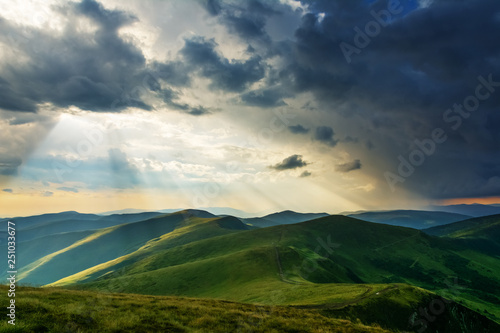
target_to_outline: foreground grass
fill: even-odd
[[[16,293],[16,326],[11,326],[4,318],[0,323],[0,332],[179,332],[371,332],[376,333],[393,332],[376,326],[369,326],[347,320],[331,318],[324,315],[318,309],[303,309],[281,306],[262,306],[215,300],[128,294],[109,294],[84,291],[73,291],[56,288],[36,288],[20,287]],[[0,304],[8,304],[6,286],[1,286],[0,291]]]

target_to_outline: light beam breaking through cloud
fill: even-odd
[[[323,1],[176,1],[152,2],[101,0],[39,2],[26,0],[4,4],[0,19],[0,143],[0,198],[9,203],[6,215],[24,214],[20,207],[29,199],[32,213],[68,209],[77,197],[85,211],[148,207],[153,208],[192,207],[202,201],[209,206],[229,206],[250,211],[289,209],[296,205],[302,210],[335,212],[361,209],[422,206],[432,202],[483,201],[500,193],[500,118],[498,111],[500,92],[492,91],[475,112],[463,119],[459,130],[448,132],[447,141],[392,193],[383,174],[398,167],[398,156],[407,156],[435,129],[443,126],[442,114],[454,103],[459,103],[475,89],[479,75],[500,82],[500,2],[492,0],[435,1],[400,1],[402,12],[383,22],[383,26],[363,49],[346,62],[341,43],[352,43],[358,31],[389,8],[389,1]]]

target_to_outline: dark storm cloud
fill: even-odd
[[[345,137],[342,141],[342,142],[349,143],[357,143],[359,142],[358,138],[352,137],[348,135],[348,136]]]
[[[32,112],[36,110],[36,106],[34,102],[27,97],[23,96],[22,92],[16,91],[14,86],[8,82],[1,77],[0,78],[0,108],[13,111],[25,111]]]
[[[329,145],[333,147],[337,145],[338,141],[334,139],[334,132],[332,128],[327,126],[321,126],[316,128],[313,139]]]
[[[367,23],[376,20],[369,12],[387,10],[387,1],[376,1],[369,7],[365,1],[309,1],[313,11],[326,13],[322,22],[315,13],[304,15],[302,24],[296,31],[297,38],[291,63],[283,73],[290,77],[291,87],[298,91],[310,91],[331,105],[356,102],[377,111],[385,112],[392,118],[394,113],[417,112],[431,117],[427,121],[436,120],[435,112],[444,110],[454,101],[468,93],[478,75],[499,71],[500,62],[494,60],[500,49],[495,41],[498,37],[500,22],[496,14],[500,8],[500,3],[493,1],[462,1],[460,7],[449,1],[434,1],[429,8],[416,10],[405,15],[393,15],[393,22],[380,30],[360,52],[352,55],[352,63],[348,64],[340,47],[342,41],[354,45],[355,27],[364,29]],[[401,1],[402,8],[415,7],[414,2]],[[493,98],[488,103],[493,106]],[[497,102],[500,97],[494,97]]]
[[[303,126],[299,124],[295,125],[288,126],[289,131],[294,134],[306,134],[311,130]]]
[[[279,8],[284,6],[276,1],[263,2],[255,0],[248,0],[250,1],[234,2],[212,1],[203,1],[204,7],[211,15],[218,16],[220,23],[226,26],[230,33],[236,34],[244,40],[250,40],[258,42],[264,42],[267,44],[271,41],[265,29],[266,20],[271,16],[280,14]]]
[[[124,107],[113,102],[121,97],[122,93],[140,83],[143,77],[145,68],[145,59],[140,49],[118,36],[118,29],[137,21],[134,16],[124,12],[106,10],[97,1],[85,0],[80,3],[70,4],[58,9],[66,16],[70,18],[61,35],[56,37],[51,33],[26,27],[15,26],[4,20],[0,20],[3,41],[15,41],[10,46],[30,60],[14,63],[0,69],[0,97],[0,108],[16,111],[36,111],[38,103],[50,102],[59,107],[77,106],[83,109],[92,111],[111,110],[115,107],[119,110]],[[72,25],[72,19],[88,18],[96,29],[95,33],[88,33],[77,30]],[[130,100],[139,108],[148,109],[151,108],[138,97]]]
[[[371,140],[367,140],[365,144],[365,147],[369,150],[371,150],[375,148],[375,147]]]
[[[0,17],[0,40],[8,45],[30,61],[17,62],[15,59],[7,66],[0,67],[0,108],[13,111],[35,112],[38,108],[38,104],[48,102],[60,107],[76,106],[87,111],[119,111],[131,107],[152,111],[152,107],[146,100],[149,95],[163,95],[169,90],[167,86],[184,87],[190,84],[190,72],[180,60],[165,63],[155,62],[148,65],[140,48],[118,34],[119,29],[138,21],[135,16],[127,12],[106,9],[98,2],[91,0],[84,0],[79,3],[73,3],[57,8],[63,16],[70,18],[59,37],[48,31],[14,25]],[[74,28],[73,22],[83,18],[89,19],[96,32],[87,32]],[[175,109],[194,115],[206,114],[202,108],[186,105],[175,108],[176,104],[171,104]],[[251,68],[253,63],[247,63]]]
[[[361,169],[362,166],[360,160],[358,159],[345,163],[336,165],[335,170],[338,172],[345,173],[356,170]]]
[[[490,167],[485,173],[483,163],[499,164],[500,149],[498,107],[500,103],[500,89],[481,102],[479,110],[466,119],[462,119],[463,126],[454,132],[443,118],[444,112],[474,93],[480,74],[486,79],[491,73],[494,83],[500,81],[500,2],[493,0],[466,0],[462,1],[434,0],[428,7],[418,8],[418,1],[400,1],[400,7],[385,20],[390,1],[340,0],[304,1],[309,7],[295,31],[295,39],[290,41],[275,41],[267,48],[282,58],[283,67],[275,68],[277,80],[288,94],[312,93],[318,108],[352,120],[352,125],[341,127],[344,140],[336,138],[335,133],[327,126],[316,129],[312,139],[334,146],[339,143],[365,142],[356,149],[364,149],[367,158],[376,159],[376,163],[362,169],[381,181],[381,187],[385,184],[384,171],[397,169],[400,155],[407,157],[415,147],[414,140],[428,138],[435,128],[445,128],[449,139],[400,186],[429,198],[480,196],[500,193],[499,170]],[[357,36],[359,31],[364,31],[368,24],[378,23],[380,30],[372,36]],[[255,28],[251,38],[246,34],[257,54],[267,54],[254,43],[259,30]],[[357,51],[346,56],[340,46],[343,42],[354,46]],[[261,35],[261,45],[265,45],[268,36],[264,31]],[[252,22],[261,22],[268,16],[260,13],[260,19]],[[222,1],[219,15],[223,15],[225,6]],[[365,45],[355,44],[361,40]]]
[[[270,166],[270,168],[279,171],[281,171],[299,168],[309,165],[307,164],[310,164],[303,160],[301,155],[291,155],[283,160],[282,162],[275,164],[277,165]]]
[[[330,146],[342,145],[363,155],[363,171],[378,179],[382,190],[387,189],[383,175],[385,171],[397,172],[399,155],[407,159],[416,146],[415,141],[429,138],[434,128],[444,128],[448,139],[399,186],[428,198],[449,198],[500,194],[500,170],[493,166],[500,165],[500,119],[498,113],[500,87],[480,104],[480,108],[462,121],[463,125],[455,131],[443,119],[444,112],[475,92],[479,75],[500,82],[500,2],[495,0],[434,0],[428,7],[417,9],[417,0],[400,1],[402,10],[383,23],[389,0],[302,0],[307,7],[298,26],[282,40],[272,40],[270,20],[282,18],[287,6],[277,1],[201,1],[213,20],[222,24],[243,43],[248,44],[246,60],[226,59],[219,51],[215,41],[202,36],[187,39],[175,61],[147,63],[139,47],[119,36],[118,30],[138,20],[129,13],[106,9],[94,1],[86,0],[78,4],[67,4],[59,9],[71,20],[59,35],[12,24],[0,17],[0,41],[21,55],[0,68],[0,109],[35,112],[39,104],[47,102],[63,108],[72,105],[91,111],[120,111],[132,105],[150,111],[153,107],[146,94],[155,95],[172,109],[192,115],[204,115],[212,112],[207,106],[189,105],[182,101],[180,90],[188,87],[197,75],[209,79],[211,90],[240,93],[236,100],[248,105],[264,108],[284,105],[284,98],[312,96],[314,102],[299,110],[312,118],[310,123],[324,125],[311,130],[312,139]],[[90,19],[97,31],[91,33],[74,29],[71,21],[84,17]],[[14,174],[19,163],[0,161],[0,174]],[[372,36],[358,35],[367,25],[380,24],[380,32]],[[341,47],[343,42],[357,50],[346,57]],[[291,133],[302,133],[300,128],[290,126]],[[340,117],[342,126],[331,128]],[[377,21],[372,12],[382,13]],[[27,119],[16,118],[20,124]]]
[[[49,31],[17,26],[0,17],[0,40],[30,60],[21,62],[12,61],[10,65],[0,67],[0,108],[7,110],[33,112],[38,110],[39,104],[48,102],[60,107],[76,106],[89,111],[119,111],[132,107],[153,110],[148,95],[157,96],[173,109],[195,116],[211,113],[205,106],[188,105],[179,101],[170,92],[171,87],[189,87],[192,76],[198,74],[211,80],[211,89],[235,92],[243,92],[249,85],[262,79],[265,75],[266,66],[261,57],[255,54],[246,61],[236,61],[227,59],[218,53],[214,41],[199,37],[186,40],[177,60],[163,63],[157,61],[147,64],[140,48],[118,34],[119,29],[134,23],[138,19],[132,14],[117,10],[110,10],[93,0],[84,0],[79,3],[67,4],[56,9],[69,19],[61,34],[57,36]],[[221,19],[232,26],[236,33],[248,36],[263,33],[263,17],[277,13],[273,9],[257,1],[249,1],[241,8],[235,5],[225,7]],[[255,106],[277,106],[284,105],[280,92],[275,89],[264,89],[260,91],[249,92],[241,97],[243,102]],[[90,20],[95,31],[88,32],[74,28],[73,23],[83,18]],[[207,1],[205,6],[214,15],[220,11],[220,5],[215,1]]]
[[[204,7],[210,14],[214,16],[219,14],[221,10],[221,6],[218,0],[201,0],[201,2]]]
[[[125,12],[119,11],[113,11],[105,10],[102,5],[95,1],[91,0],[84,0],[79,3],[75,5],[76,11],[81,13],[92,19],[100,25],[106,28],[105,31],[114,35],[115,35],[118,28],[125,25],[135,21],[137,19],[135,16]]]
[[[211,89],[239,92],[243,91],[248,85],[259,80],[264,77],[265,71],[264,65],[259,56],[255,56],[246,61],[230,61],[217,53],[216,48],[217,44],[212,40],[206,40],[203,36],[190,39],[186,39],[184,47],[180,52],[186,62],[198,70],[201,75],[211,80]]]
[[[177,61],[172,61],[167,63],[163,63],[155,62],[152,66],[152,73],[151,80],[152,84],[159,87],[157,83],[156,78],[161,79],[168,82],[170,85],[178,87],[187,86],[191,83],[191,79],[189,75],[190,71],[188,67],[183,62]]]
[[[251,38],[260,37],[266,34],[264,28],[265,24],[265,20],[261,18],[251,18],[242,13],[241,16],[226,16],[224,19],[226,23],[230,28],[230,31],[239,35],[243,38]]]
[[[262,89],[258,90],[250,91],[241,95],[241,99],[244,104],[251,106],[255,106],[265,108],[283,106],[287,104],[283,100],[284,95],[279,88],[270,88],[268,89]]]

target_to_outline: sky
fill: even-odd
[[[426,207],[435,203],[500,203],[500,2],[493,0],[301,0],[252,0],[120,1],[0,0],[0,197],[2,217],[72,210],[95,213],[128,208],[146,209],[230,207],[250,212],[267,212],[283,210],[336,213],[346,211]]]

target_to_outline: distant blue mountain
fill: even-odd
[[[468,215],[472,217],[480,217],[484,216],[500,214],[500,204],[482,205],[484,204],[460,204],[458,205],[431,206],[429,207],[431,210],[440,211]]]
[[[364,212],[348,214],[347,216],[370,222],[380,223],[390,225],[408,227],[416,229],[423,229],[447,224],[467,219],[471,217],[471,216],[456,213],[432,211],[406,210],[395,210],[391,211],[384,211]]]
[[[245,212],[245,211],[228,207],[201,207],[198,209],[206,211],[210,213],[218,216],[223,215],[227,215],[234,216],[242,218],[247,218],[257,216],[256,214]],[[138,209],[134,209],[128,208],[130,209],[126,209],[104,212],[103,212],[98,215],[128,214],[131,214],[145,212],[150,212],[152,211],[164,213],[172,213],[184,210],[184,208],[165,209],[157,210]]]

